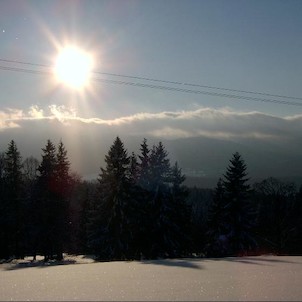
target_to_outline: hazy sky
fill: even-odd
[[[75,44],[93,55],[97,72],[126,75],[173,81],[302,98],[302,1],[253,0],[249,1],[167,1],[111,1],[69,1],[59,0],[18,1],[0,0],[0,59],[50,65],[54,62],[58,47],[68,44]],[[220,97],[105,83],[94,80],[83,94],[61,85],[57,85],[51,75],[31,74],[0,69],[0,151],[5,151],[10,140],[14,138],[24,157],[33,154],[38,157],[48,138],[57,143],[60,138],[65,142],[74,166],[80,173],[89,174],[97,173],[105,152],[116,135],[120,135],[122,140],[131,137],[140,141],[145,137],[155,141],[169,139],[209,138],[230,141],[252,139],[265,145],[277,141],[294,141],[302,146],[302,107],[239,99],[230,96]],[[262,95],[255,95],[183,85],[179,86],[171,84],[97,74],[96,78],[165,86],[210,92],[241,95],[259,98],[302,103],[302,99],[288,99]],[[11,64],[0,60],[0,66],[40,70],[41,68],[29,65]],[[84,157],[91,158],[90,169],[83,169]],[[136,150],[138,146],[126,146],[130,149]]]

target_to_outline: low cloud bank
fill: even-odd
[[[89,118],[81,117],[74,109],[63,106],[51,105],[46,110],[35,106],[30,107],[27,111],[9,108],[5,110],[0,111],[0,131],[9,131],[10,129],[20,127],[26,129],[30,122],[38,122],[42,125],[48,121],[52,121],[52,127],[55,122],[64,127],[87,126],[109,127],[117,133],[125,133],[143,136],[153,136],[160,139],[166,139],[196,137],[200,136],[205,137],[225,139],[244,138],[273,139],[294,139],[301,137],[302,115],[283,117],[279,117],[258,112],[239,112],[228,109],[222,109],[202,108],[190,111],[180,111],[170,112],[166,111],[157,113],[137,113],[133,115],[119,117],[114,119],[103,119],[99,117],[91,117]]]
[[[85,117],[71,108],[63,106],[51,105],[45,109],[37,106],[31,106],[28,110],[8,109],[0,111],[0,152],[5,151],[10,140],[14,139],[24,158],[33,155],[40,160],[41,150],[45,145],[47,139],[51,139],[55,144],[62,140],[66,146],[73,169],[84,176],[98,174],[100,166],[104,165],[104,158],[116,136],[120,136],[129,152],[138,152],[140,144],[145,136],[148,140],[149,146],[162,140],[172,161],[178,161],[181,167],[192,176],[197,176],[195,171],[202,171],[203,176],[215,179],[221,176],[233,152],[239,151],[246,160],[252,176],[258,177],[277,176],[300,176],[302,160],[300,152],[302,148],[302,115],[280,117],[257,112],[240,112],[225,108],[219,109],[204,108],[188,111],[169,111],[154,113],[141,113],[110,119],[103,119],[97,116],[91,117]]]

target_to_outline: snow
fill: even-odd
[[[168,260],[95,262],[90,257],[68,256],[62,263],[51,262],[44,265],[41,261],[31,262],[27,259],[0,264],[0,300],[37,300],[41,301],[50,300],[79,300],[83,301],[92,300],[117,300],[121,301],[166,300],[201,300],[212,301],[225,300],[232,301],[237,300],[302,301],[302,256],[267,256],[214,259],[180,259]]]

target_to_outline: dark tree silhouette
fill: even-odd
[[[139,165],[137,159],[137,157],[133,151],[130,158],[129,176],[129,179],[132,184],[135,185],[138,183],[139,171]]]
[[[54,252],[55,238],[56,234],[53,232],[53,228],[55,221],[55,216],[56,214],[53,207],[57,197],[55,193],[56,188],[55,175],[57,161],[56,156],[56,146],[48,139],[47,143],[43,151],[41,164],[38,168],[39,174],[37,180],[36,191],[36,195],[33,200],[32,213],[34,222],[32,232],[33,233],[35,245],[34,250],[43,253],[46,262],[49,258],[53,258]]]
[[[31,183],[35,182],[36,179],[38,174],[38,168],[40,164],[38,160],[32,156],[30,156],[24,160],[22,165],[24,178],[26,183]]]
[[[191,217],[191,206],[187,203],[188,191],[187,187],[183,184],[186,178],[182,171],[179,167],[177,162],[171,167],[171,194],[172,206],[171,208],[172,212],[171,219],[174,220],[175,227],[173,237],[175,237],[174,241],[175,243],[174,250],[175,256],[183,256],[188,255],[192,248],[192,231],[191,226],[192,222]]]
[[[149,149],[146,138],[141,142],[139,155],[133,153],[129,157],[122,141],[117,137],[105,157],[105,168],[101,168],[98,181],[84,181],[75,173],[70,173],[70,165],[64,145],[61,140],[57,147],[49,140],[43,150],[41,162],[30,156],[23,161],[14,141],[10,142],[6,151],[0,154],[0,258],[21,257],[28,255],[42,254],[46,259],[63,259],[63,252],[82,253],[96,253],[100,259],[112,260],[191,256],[193,254],[212,256],[240,255],[263,252],[273,252],[279,254],[302,254],[302,248],[302,189],[297,193],[294,183],[285,183],[274,178],[269,178],[254,185],[254,190],[250,189],[246,164],[238,152],[234,153],[223,179],[219,179],[215,190],[207,189],[188,188],[184,185],[185,177],[177,162],[171,167],[167,152],[161,142]]]
[[[11,253],[18,258],[24,258],[24,244],[23,240],[24,236],[24,207],[23,190],[22,159],[17,147],[16,143],[12,140],[9,145],[4,157],[5,163],[5,190],[6,206],[7,206],[5,215],[7,216],[9,227],[9,237],[12,245],[11,249]]]
[[[253,236],[254,218],[254,213],[250,203],[250,197],[251,191],[248,182],[246,165],[240,154],[236,152],[230,161],[230,163],[224,176],[225,179],[223,183],[225,193],[226,206],[225,206],[227,234],[226,238],[228,242],[229,250],[229,254],[236,255],[246,253],[254,248],[256,243]]]
[[[118,136],[114,142],[105,158],[106,168],[102,168],[99,179],[100,185],[100,196],[97,202],[92,225],[92,229],[90,233],[90,241],[98,253],[100,258],[111,259],[127,259],[131,258],[131,243],[133,240],[133,230],[131,227],[132,205],[133,201],[130,190],[131,186],[129,169],[130,159],[121,140]]]
[[[53,205],[55,216],[54,232],[56,235],[55,245],[54,249],[58,260],[62,260],[63,258],[64,242],[67,242],[68,236],[67,230],[69,229],[69,221],[68,217],[69,201],[70,196],[72,187],[72,178],[70,174],[70,164],[67,155],[67,151],[62,141],[60,141],[56,157],[55,180],[55,188],[56,198]]]
[[[32,156],[30,156],[23,161],[23,174],[25,187],[24,192],[25,207],[24,211],[25,221],[25,241],[26,253],[30,255],[35,255],[36,243],[37,226],[35,223],[35,219],[36,205],[34,201],[36,197],[37,182],[38,172],[38,168],[40,164],[38,160]]]
[[[297,238],[298,226],[294,218],[296,210],[296,189],[294,183],[286,183],[274,178],[270,177],[254,185],[258,207],[257,232],[261,244],[267,251],[282,254],[287,251],[291,244]]]
[[[8,146],[8,148],[4,155],[4,178],[3,176],[4,187],[1,205],[1,220],[4,224],[1,229],[4,231],[4,240],[2,248],[5,251],[6,257],[14,255],[18,258],[23,258],[24,256],[24,214],[23,186],[22,165],[22,159],[15,142],[12,140]]]
[[[207,231],[207,246],[206,251],[208,256],[213,257],[217,257],[225,255],[227,252],[228,247],[225,245],[227,240],[226,236],[228,231],[227,218],[227,212],[226,210],[227,204],[225,196],[225,191],[222,178],[220,178],[215,189],[214,193],[213,200],[210,207],[208,212]]]
[[[69,162],[67,158],[67,152],[62,142],[58,145],[58,154],[55,146],[49,139],[42,153],[42,161],[38,169],[39,173],[37,180],[36,195],[33,201],[33,220],[35,223],[34,227],[37,231],[33,231],[36,235],[36,244],[38,248],[43,254],[45,257],[45,261],[55,256],[59,261],[63,256],[63,242],[66,238],[66,233],[68,221],[67,215],[68,205],[68,198],[70,190]]]
[[[163,145],[160,141],[157,146],[153,146],[150,156],[150,165],[149,169],[150,179],[150,189],[152,192],[156,194],[159,190],[163,189],[170,181],[170,160],[169,162],[168,154]]]
[[[146,190],[150,190],[150,151],[147,143],[147,139],[145,137],[144,139],[140,149],[141,152],[139,156],[138,169],[138,184],[141,188]]]
[[[9,248],[10,244],[9,239],[9,223],[7,218],[8,212],[8,202],[6,194],[5,175],[5,153],[1,151],[0,156],[0,259],[8,259],[10,256],[10,252]]]

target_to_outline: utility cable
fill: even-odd
[[[139,87],[146,88],[164,90],[178,92],[186,93],[197,94],[212,96],[226,98],[231,98],[241,100],[243,100],[272,103],[295,106],[302,106],[302,103],[290,101],[272,99],[243,96],[231,94],[212,92],[197,90],[188,89],[173,87],[157,85],[146,84],[134,82],[113,80],[108,79],[104,79],[93,77],[92,80],[94,81],[106,83],[123,85]],[[29,69],[13,67],[1,66],[0,64],[0,70],[28,73],[32,74],[47,75],[51,74],[51,71],[47,71]]]
[[[302,97],[286,96],[287,95],[272,94],[260,92],[244,90],[233,89],[214,86],[205,85],[189,83],[185,82],[171,81],[151,78],[145,77],[126,75],[121,74],[109,73],[98,71],[92,71],[93,74],[105,75],[109,76],[126,78],[147,81],[158,82],[168,84],[196,87],[211,89],[226,91],[244,93],[248,94],[261,95],[271,97],[283,98],[297,100],[302,100]],[[39,67],[50,68],[52,67],[50,65],[28,62],[15,60],[1,59],[0,57],[0,62],[13,63],[33,66]]]

